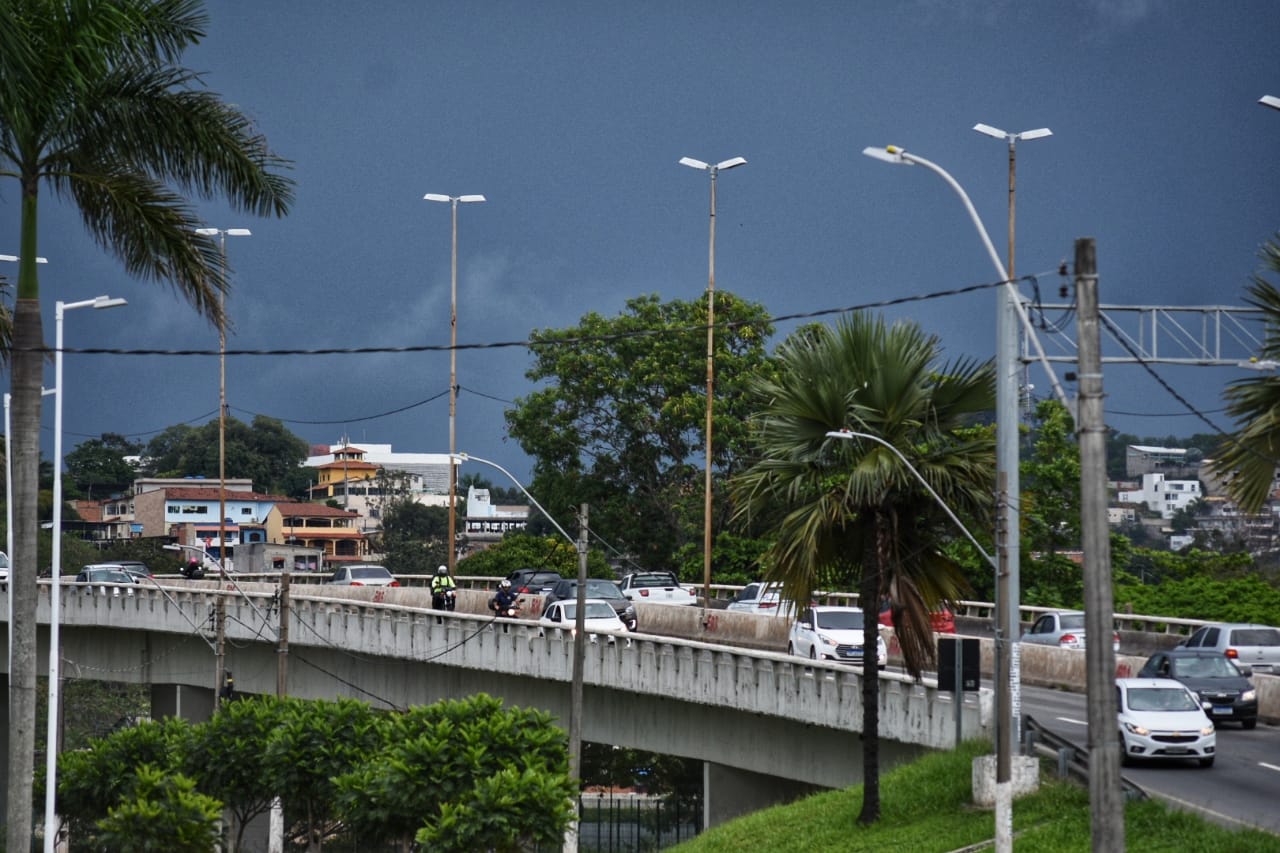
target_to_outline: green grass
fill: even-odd
[[[672,850],[681,853],[740,853],[744,850],[806,853],[901,850],[922,853],[945,853],[992,840],[994,832],[994,813],[972,805],[971,767],[974,757],[990,752],[990,742],[972,742],[955,752],[933,754],[884,774],[881,779],[882,819],[872,826],[858,825],[863,786],[820,793],[788,805],[758,811],[710,830]],[[1280,853],[1280,837],[1256,830],[1230,830],[1208,822],[1192,814],[1175,811],[1156,800],[1126,804],[1126,848],[1131,853],[1177,851],[1181,853]],[[1014,850],[1021,853],[1091,853],[1091,834],[1088,790],[1042,772],[1041,789],[1014,802]]]

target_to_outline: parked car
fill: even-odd
[[[627,628],[609,602],[599,599],[590,598],[585,601],[584,618],[584,628],[588,633],[590,641],[595,642],[597,633],[608,634],[611,643],[614,635],[627,633]],[[538,624],[543,628],[558,628],[573,631],[576,627],[577,600],[562,600],[551,603],[543,611]]]
[[[1187,688],[1175,680],[1159,678],[1129,678],[1116,680],[1117,703],[1123,764],[1129,764],[1138,759],[1166,760],[1196,759],[1203,768],[1214,764],[1216,746],[1215,724],[1207,717],[1199,699]]]
[[[862,665],[864,661],[864,614],[860,608],[843,606],[812,606],[805,609],[791,627],[788,642],[788,653],[808,657],[815,660],[826,659]],[[887,664],[887,645],[877,629],[876,663],[879,669],[884,669]]]
[[[511,582],[513,591],[517,594],[525,594],[544,595],[550,592],[555,585],[562,580],[562,576],[556,571],[544,570],[532,568],[514,570],[505,578]]]
[[[123,594],[130,596],[134,595],[135,579],[117,564],[91,564],[83,567],[76,576],[75,583],[87,586],[87,593],[92,594],[95,590],[100,594],[108,594],[118,597]]]
[[[1256,687],[1247,679],[1251,672],[1249,666],[1240,667],[1213,649],[1176,648],[1153,654],[1138,673],[1138,677],[1175,679],[1194,692],[1201,702],[1209,706],[1207,710],[1214,721],[1226,720],[1239,721],[1246,730],[1257,726],[1258,704]]]
[[[1280,674],[1280,629],[1268,626],[1243,623],[1218,623],[1200,627],[1179,645],[1183,647],[1195,649],[1211,649],[1239,664],[1248,665],[1255,672]]]
[[[326,583],[330,585],[361,586],[375,586],[398,587],[399,583],[385,567],[372,564],[354,564],[338,567]]]
[[[954,613],[948,605],[944,604],[938,609],[929,613],[931,631],[936,633],[951,634],[957,633]],[[885,596],[881,601],[878,617],[879,624],[889,627],[893,627],[892,612],[892,602]]]
[[[637,626],[636,611],[634,605],[622,593],[615,582],[606,579],[588,578],[585,585],[586,598],[606,601],[614,610],[628,630],[636,630]],[[557,601],[572,600],[576,602],[577,596],[577,579],[561,579],[546,596],[544,606],[548,606]]]
[[[1081,611],[1064,611],[1045,612],[1038,616],[1030,629],[1022,635],[1020,642],[1025,643],[1055,646],[1066,649],[1081,650],[1086,649],[1085,614]],[[1119,651],[1119,634],[1113,630],[1113,649]]]
[[[730,611],[775,614],[790,608],[781,607],[780,585],[774,583],[754,582],[747,585],[730,600],[726,608]]]
[[[633,572],[624,576],[618,585],[623,595],[631,601],[660,604],[694,605],[698,603],[697,591],[692,587],[681,585],[673,572],[667,571]]]

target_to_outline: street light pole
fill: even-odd
[[[226,237],[251,236],[251,230],[243,228],[220,229],[214,228],[199,228],[194,232],[202,236],[219,236],[222,288],[220,292],[219,352],[220,356],[219,409],[219,517],[218,521],[219,539],[219,565],[220,579],[225,580],[225,567],[227,546],[226,537],[225,438],[227,412],[225,359],[226,345],[225,289],[227,269]],[[214,689],[221,690],[221,684]]]
[[[748,162],[742,157],[735,157],[713,164],[683,156],[678,162],[682,165],[710,172],[709,273],[707,295],[706,395],[706,408],[704,438],[705,449],[704,502],[704,578],[703,625],[707,624],[707,612],[710,607],[710,586],[712,555],[712,479],[713,447],[712,432],[714,389],[714,338],[716,187],[718,172],[734,168]]]
[[[52,506],[52,520],[49,661],[46,749],[45,833],[44,850],[48,853],[54,852],[57,832],[56,808],[56,767],[58,748],[58,729],[60,694],[60,585],[62,518],[62,495],[63,331],[65,311],[83,308],[105,309],[126,305],[126,300],[103,295],[92,299],[68,303],[58,301],[55,305],[55,336],[54,375],[55,379],[54,474]]]
[[[1007,283],[998,290],[996,335],[997,505],[997,551],[1001,568],[997,569],[997,715],[996,832],[997,850],[1003,853],[1011,848],[1012,824],[1011,755],[1020,737],[1020,673],[1016,635],[1020,627],[1019,588],[1019,528],[1018,412],[1017,305],[1009,283],[1009,277],[975,208],[961,185],[939,165],[894,146],[863,149],[864,155],[895,164],[920,165],[940,176],[958,195],[977,230],[1000,281]]]
[[[456,196],[428,193],[423,198],[428,201],[449,203],[451,207],[451,248],[450,345],[449,420],[449,452],[450,456],[447,535],[448,547],[447,566],[450,577],[455,574],[456,558],[456,519],[457,467],[453,459],[456,447],[456,400],[457,394],[456,363],[457,301],[457,212],[459,203],[477,203],[487,201],[483,195],[476,194]]]

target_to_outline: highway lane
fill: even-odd
[[[1227,722],[1217,726],[1217,757],[1213,768],[1201,768],[1193,761],[1142,764],[1124,768],[1123,775],[1151,795],[1229,826],[1248,826],[1280,834],[1280,811],[1274,807],[1280,791],[1280,727],[1260,723],[1256,729],[1246,731],[1238,724]],[[1046,728],[1087,751],[1088,742],[1086,696],[1079,694],[1024,685],[1022,691],[1024,714],[1033,717]]]

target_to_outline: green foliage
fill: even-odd
[[[515,532],[507,534],[499,543],[484,550],[470,555],[458,562],[456,571],[461,575],[483,577],[504,577],[517,569],[532,568],[558,572],[564,577],[576,577],[578,572],[578,557],[576,547],[558,533],[550,536],[538,536]],[[603,554],[591,548],[588,552],[588,577],[613,579],[614,574]]]
[[[536,462],[531,490],[555,519],[572,518],[580,503],[590,505],[592,529],[647,568],[671,568],[673,555],[694,529],[701,540],[705,472],[693,460],[705,457],[707,302],[661,301],[655,294],[629,300],[624,311],[614,318],[587,313],[574,328],[533,332],[534,364],[525,375],[540,387],[506,412],[510,433]],[[713,467],[719,478],[740,468],[748,411],[743,389],[747,378],[768,368],[765,342],[772,331],[765,308],[720,290],[716,295],[715,381],[712,431]],[[725,528],[729,510],[724,500],[716,500],[713,530]]]
[[[138,475],[133,465],[126,460],[125,456],[138,455],[144,446],[115,433],[103,433],[99,439],[89,439],[82,442],[65,456],[65,467],[70,480],[90,499],[95,497],[95,488],[99,498],[127,489]]]
[[[1196,576],[1167,580],[1161,583],[1144,585],[1126,573],[1117,573],[1113,594],[1117,609],[1146,614],[1158,614],[1166,617],[1232,622],[1248,622],[1275,625],[1280,624],[1280,590],[1254,575],[1230,579]]]
[[[382,514],[382,550],[385,555],[384,564],[392,572],[398,574],[432,574],[439,565],[447,563],[448,555],[448,507],[427,506],[408,500],[393,503]]]
[[[1074,436],[1074,426],[1070,412],[1055,399],[1040,401],[1036,407],[1029,452],[1020,464],[1021,502],[1021,516],[1023,525],[1024,553],[1050,552],[1078,547],[1080,540],[1080,484],[1081,474],[1078,444]]]
[[[143,764],[134,774],[129,794],[98,823],[98,843],[103,850],[148,853],[212,853],[217,847],[221,802],[196,791],[194,781],[186,776]]]
[[[407,844],[423,826],[432,827],[433,842],[427,849],[483,849],[468,845],[467,839],[502,837],[499,827],[486,818],[471,826],[454,824],[448,817],[478,806],[495,808],[494,817],[514,837],[537,837],[547,829],[553,838],[563,834],[565,823],[558,815],[566,809],[573,791],[568,778],[565,736],[544,711],[502,707],[502,701],[480,693],[464,700],[452,700],[415,708],[388,719],[383,748],[352,770],[336,779],[340,814],[356,836],[368,843],[395,841]]]
[[[743,585],[761,579],[763,572],[762,563],[771,545],[768,539],[740,535],[732,531],[721,531],[716,533],[713,545],[712,578],[714,583]],[[705,578],[705,559],[703,541],[688,541],[678,549],[674,557],[680,580],[687,583],[702,583]]]
[[[234,418],[227,418],[225,424],[225,465],[227,478],[251,478],[255,491],[305,498],[310,481],[308,471],[301,466],[309,452],[309,443],[288,431],[280,420],[258,414],[249,426]],[[219,424],[216,418],[199,427],[179,424],[162,431],[149,442],[144,455],[147,475],[165,477],[202,476],[216,479],[219,475]]]
[[[424,849],[453,853],[469,853],[476,850],[490,850],[496,853],[520,853],[538,845],[556,846],[563,841],[565,830],[576,814],[572,798],[575,793],[567,777],[545,774],[530,766],[522,769],[507,767],[477,782],[464,802],[443,804],[438,819],[417,832],[416,840]]]

